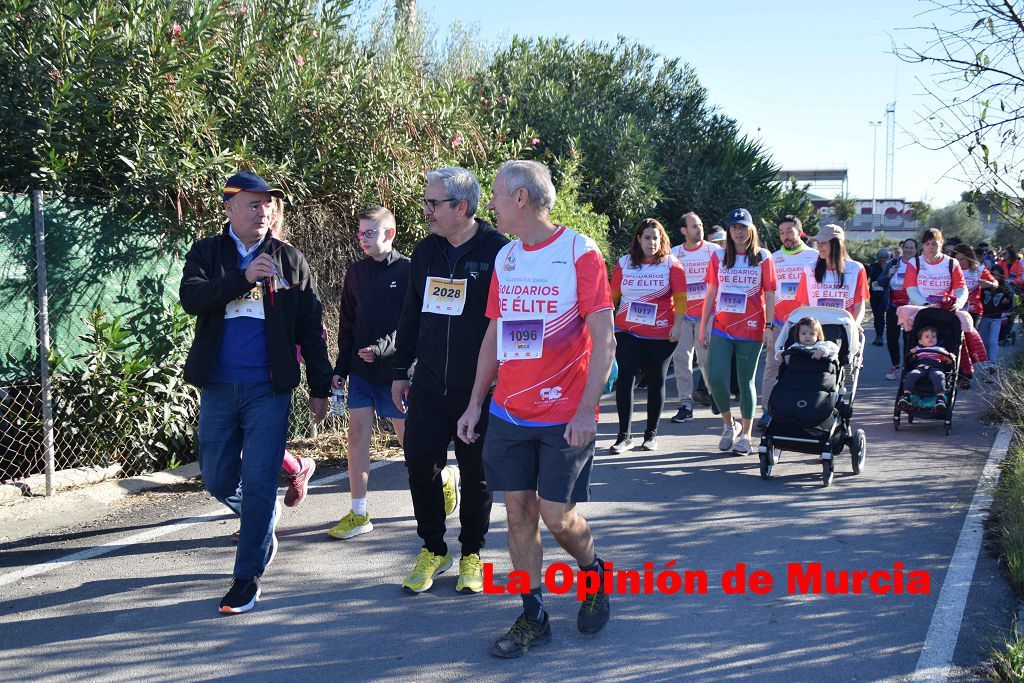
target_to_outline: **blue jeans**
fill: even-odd
[[[199,420],[199,455],[201,471],[206,489],[242,519],[234,569],[234,579],[247,579],[262,575],[270,552],[279,474],[287,437],[291,392],[274,393],[271,382],[233,384],[221,383],[210,384],[202,390]]]
[[[988,360],[991,364],[995,364],[998,359],[998,353],[999,349],[998,342],[1001,323],[1001,318],[993,318],[983,317],[979,320],[978,327],[979,334],[982,338],[988,356]]]

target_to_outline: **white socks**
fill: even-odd
[[[357,498],[359,499],[353,498],[352,501],[352,511],[355,515],[362,516],[366,516],[366,498]]]

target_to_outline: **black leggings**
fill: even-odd
[[[885,316],[886,336],[887,344],[892,366],[901,366],[900,345],[902,330],[897,319],[897,309],[890,306],[886,311]]]
[[[642,339],[626,332],[616,332],[616,359],[618,366],[618,376],[616,392],[616,401],[619,423],[619,432],[628,434],[630,430],[634,398],[634,380],[639,370],[642,370],[647,381],[648,400],[646,432],[656,432],[665,400],[665,378],[676,343],[666,340]]]
[[[876,339],[880,339],[883,335],[886,324],[886,311],[889,309],[885,300],[884,292],[872,292],[870,298],[870,303],[873,316],[874,331],[876,335]]]

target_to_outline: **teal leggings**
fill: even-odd
[[[742,419],[752,419],[756,403],[755,377],[760,354],[763,344],[759,341],[735,340],[711,334],[707,366],[709,376],[708,385],[717,406],[724,412],[730,405],[730,379],[733,355],[735,357],[738,376],[737,381],[739,392],[740,414]]]

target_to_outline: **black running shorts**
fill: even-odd
[[[518,426],[491,414],[484,442],[483,457],[487,486],[490,491],[525,491],[536,490],[542,499],[553,502],[570,503],[587,502],[590,498],[590,479],[595,449],[595,441],[581,448],[570,447],[564,437],[565,425],[542,427]]]

